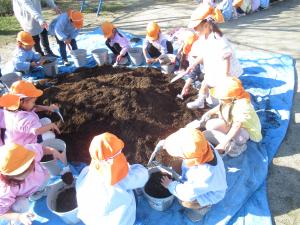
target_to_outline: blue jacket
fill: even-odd
[[[17,47],[17,53],[14,62],[13,61],[15,71],[25,72],[26,73],[30,72],[30,63],[33,62],[38,62],[41,58],[40,54],[31,50],[24,50],[24,49],[19,47],[18,49]]]
[[[71,22],[69,17],[67,13],[66,12],[61,14],[52,21],[49,26],[49,34],[54,35],[61,41],[64,41],[68,39],[75,39],[76,37],[79,33],[79,29],[76,29]]]

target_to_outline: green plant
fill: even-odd
[[[11,0],[0,0],[0,16],[13,15],[12,2]]]

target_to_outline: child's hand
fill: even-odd
[[[33,68],[38,66],[39,64],[36,62],[31,62],[30,64],[31,68],[32,66]]]
[[[119,61],[121,60],[123,56],[122,55],[118,55],[116,59],[117,62],[121,62]]]
[[[41,25],[42,28],[48,30],[48,26],[47,22],[44,21]]]
[[[54,131],[59,134],[60,134],[60,130],[59,129],[55,123],[51,123],[46,126],[49,126],[49,130]]]
[[[20,213],[18,217],[18,219],[22,224],[26,225],[30,225],[32,224],[32,220],[34,216],[34,214],[30,213]]]
[[[69,39],[67,39],[63,42],[68,45],[69,44],[71,43],[71,40]]]
[[[190,73],[194,70],[195,66],[193,64],[187,68],[186,71],[188,73]]]
[[[152,64],[154,60],[155,59],[150,58],[146,58],[146,63],[148,64]]]
[[[59,161],[63,162],[64,165],[68,164],[67,163],[66,155],[62,152],[61,154],[57,149],[50,147],[47,146],[46,148],[48,148],[48,152],[49,150],[52,154],[54,159],[61,160]]]
[[[52,104],[48,107],[48,111],[53,112],[56,110],[59,110],[59,107],[57,105],[53,104]]]
[[[162,186],[163,186],[167,189],[169,185],[172,181],[171,179],[166,176],[164,176],[161,178],[161,182]]]

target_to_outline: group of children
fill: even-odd
[[[236,157],[246,150],[248,140],[259,142],[262,138],[260,121],[251,103],[250,95],[245,91],[241,82],[238,78],[242,73],[241,67],[230,44],[223,35],[217,24],[223,21],[222,15],[209,4],[202,4],[193,12],[188,26],[190,29],[177,56],[181,66],[177,76],[188,78],[181,94],[185,96],[193,80],[203,74],[201,86],[197,99],[187,104],[189,109],[203,108],[205,102],[209,96],[219,102],[216,106],[207,112],[199,119],[178,130],[159,143],[159,147],[166,150],[171,156],[183,159],[182,167],[181,182],[173,181],[164,175],[160,183],[179,199],[180,204],[186,209],[187,216],[194,221],[199,219],[209,210],[211,206],[221,201],[225,197],[227,186],[224,164],[221,156],[227,154],[232,157]],[[41,110],[53,112],[58,106],[40,106],[35,104],[36,100],[43,92],[34,87],[32,83],[24,81],[17,81],[11,87],[9,93],[0,97],[0,128],[5,129],[0,155],[0,219],[17,220],[25,224],[31,224],[32,215],[25,210],[28,197],[35,199],[45,188],[49,174],[41,165],[40,161],[43,154],[53,154],[54,158],[65,161],[61,153],[52,148],[41,146],[38,136],[50,130],[60,132],[58,127],[53,123],[42,125],[36,112]],[[78,208],[78,216],[85,224],[94,225],[101,223],[106,224],[126,225],[134,224],[136,213],[136,202],[133,190],[144,186],[148,179],[148,173],[146,168],[139,164],[129,165],[123,152],[124,142],[115,135],[110,133],[104,133],[94,137],[90,145],[89,151],[92,159],[90,165],[82,170],[77,180],[76,185]],[[66,45],[71,45],[73,49],[77,48],[75,38],[78,33],[77,28],[82,27],[83,18],[81,13],[71,10],[60,15],[50,26],[56,36],[62,57],[64,57]],[[143,52],[148,64],[160,62],[162,55],[173,53],[172,43],[162,33],[159,26],[156,22],[150,22],[147,27],[146,39],[143,46]],[[107,45],[115,55],[118,63],[126,63],[130,46],[129,42],[111,22],[103,22],[101,26]],[[40,58],[30,50],[33,44],[32,37],[25,32],[19,32],[18,39],[20,54],[24,57]],[[26,66],[20,68],[30,68],[37,65],[27,61]]]

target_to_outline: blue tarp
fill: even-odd
[[[262,124],[263,139],[260,143],[256,143],[249,141],[247,151],[237,158],[231,158],[227,156],[224,158],[227,174],[228,189],[225,198],[220,202],[212,207],[209,213],[199,223],[192,223],[182,214],[182,209],[176,201],[170,209],[164,212],[160,212],[153,210],[142,196],[139,197],[137,213],[136,225],[188,225],[192,224],[207,225],[223,224],[248,225],[267,225],[272,224],[271,216],[266,195],[266,181],[269,165],[272,160],[285,136],[289,123],[294,91],[295,79],[294,62],[292,58],[285,55],[256,52],[238,52],[238,56],[244,70],[244,74],[240,77],[246,90],[250,92],[252,97],[252,101],[257,111]],[[88,52],[99,47],[103,47],[104,40],[98,29],[95,31],[81,35],[78,39],[78,44],[80,48],[87,48]],[[44,218],[44,223],[34,221],[34,224],[52,224],[59,225],[64,224],[59,218],[48,210],[44,198],[35,203],[34,210],[39,216]]]

